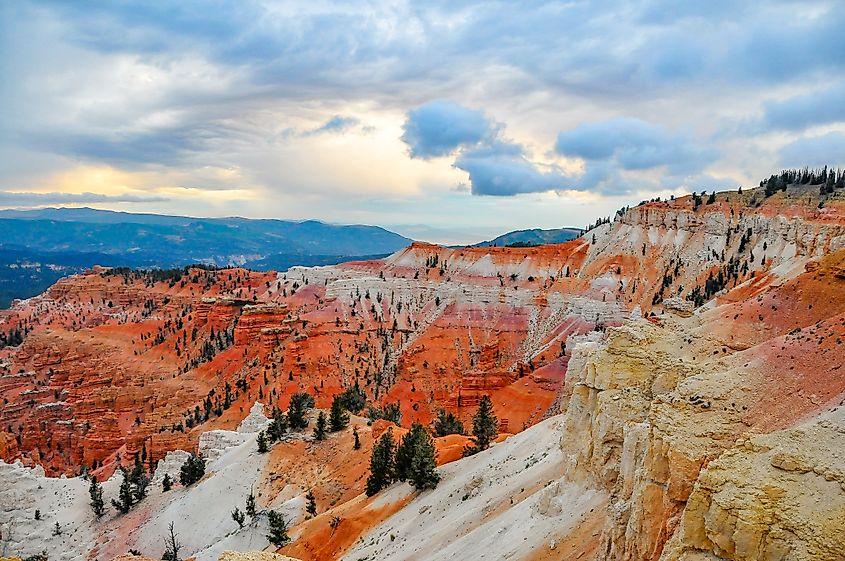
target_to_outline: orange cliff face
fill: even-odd
[[[753,202],[754,193],[718,195],[716,203],[693,208],[690,198],[640,205],[566,244],[524,248],[449,248],[417,243],[383,260],[349,263],[333,267],[295,268],[281,274],[231,269],[212,271],[193,269],[180,274],[149,274],[100,269],[60,281],[43,295],[23,302],[2,314],[1,330],[20,328],[27,332],[22,346],[0,350],[0,458],[42,464],[50,475],[77,472],[84,465],[109,473],[118,461],[129,462],[137,454],[152,464],[171,449],[195,447],[199,433],[214,428],[234,428],[256,401],[285,409],[293,392],[308,391],[324,409],[338,393],[357,383],[375,405],[399,402],[404,426],[415,420],[430,423],[439,408],[447,408],[468,423],[482,394],[490,394],[503,432],[519,432],[556,410],[568,365],[568,337],[621,323],[633,313],[661,311],[665,299],[740,302],[782,283],[797,282],[820,255],[845,247],[845,217],[836,203],[820,209],[785,194]]]

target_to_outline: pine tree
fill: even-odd
[[[325,440],[326,436],[326,417],[324,412],[320,410],[315,428],[314,433],[315,438],[319,441]]]
[[[306,512],[312,516],[316,516],[317,510],[316,500],[311,490],[310,489],[306,495],[307,504],[306,508]]]
[[[257,437],[257,449],[259,453],[263,454],[267,453],[269,449],[268,446],[267,439],[265,431],[261,430]]]
[[[124,514],[128,513],[133,504],[133,497],[134,499],[132,485],[127,468],[122,467],[120,468],[123,478],[123,480],[120,486],[118,498],[117,500],[113,499],[111,501],[114,507],[120,512]]]
[[[254,495],[251,490],[246,500],[246,505],[245,509],[247,514],[251,517],[255,517],[256,513],[256,504]]]
[[[392,431],[390,427],[381,437],[376,444],[371,455],[370,470],[371,472],[366,485],[366,492],[368,496],[372,496],[393,482],[395,478],[395,444]]]
[[[232,519],[238,524],[239,528],[243,528],[245,519],[245,514],[241,511],[240,511],[238,507],[234,507],[236,508],[231,512]]]
[[[103,492],[102,485],[99,484],[96,476],[91,476],[91,483],[89,489],[89,493],[91,501],[91,506],[95,515],[99,518],[105,513],[105,504],[103,498]]]
[[[162,481],[162,491],[164,492],[168,492],[172,487],[173,482],[168,472],[164,477]]]
[[[335,396],[331,406],[329,423],[331,432],[336,432],[345,429],[349,423],[349,413],[345,410],[341,396]]]
[[[421,436],[424,429],[420,423],[414,421],[408,433],[401,439],[400,443],[396,449],[394,467],[396,480],[405,481],[408,479],[412,461],[416,451],[417,444]]]
[[[299,392],[292,395],[290,406],[287,413],[288,424],[292,430],[300,430],[308,427],[308,422],[305,417],[308,409],[314,407],[314,398],[305,392]]]
[[[446,436],[452,434],[464,434],[464,426],[460,421],[453,413],[440,409],[438,413],[438,416],[434,423],[435,434],[439,437]]]
[[[200,480],[205,475],[205,461],[202,457],[192,454],[184,463],[181,467],[180,474],[180,481],[182,485],[187,487]]]
[[[147,493],[147,488],[149,484],[149,478],[138,456],[136,455],[134,466],[130,476],[132,487],[134,502],[138,502],[145,498]]]
[[[287,524],[282,515],[271,509],[268,513],[268,518],[269,534],[265,537],[275,546],[280,547],[288,542],[290,539],[287,533]]]
[[[288,422],[287,417],[284,412],[274,407],[273,418],[267,430],[267,435],[272,443],[281,440],[281,439],[288,428]]]
[[[436,455],[432,435],[422,424],[415,422],[402,440],[396,451],[395,458],[395,474],[397,479],[403,481],[409,480],[418,489],[432,488],[436,486],[440,478],[436,471]]]
[[[354,440],[353,449],[356,450],[360,449],[361,447],[360,439],[358,431],[357,426],[353,426],[353,434]]]
[[[408,478],[418,490],[429,489],[435,488],[440,480],[440,476],[436,470],[436,452],[432,436],[424,427],[417,439],[415,450],[408,473]]]
[[[492,401],[488,395],[483,395],[480,401],[478,409],[473,418],[473,427],[474,445],[465,447],[464,452],[465,456],[471,455],[488,448],[492,440],[498,433],[498,420],[493,411]]]

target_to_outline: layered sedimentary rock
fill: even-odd
[[[146,274],[100,270],[61,281],[45,294],[2,314],[2,329],[25,328],[24,344],[0,350],[0,457],[43,467],[48,474],[77,473],[84,464],[106,478],[117,464],[138,458],[174,476],[186,450],[202,452],[222,469],[227,451],[238,450],[249,460],[263,506],[282,505],[299,518],[292,554],[311,560],[374,547],[399,560],[423,545],[402,535],[390,546],[383,533],[357,538],[391,514],[383,528],[413,528],[418,517],[449,519],[461,496],[484,511],[462,538],[451,525],[436,529],[441,548],[422,558],[468,551],[493,538],[508,547],[531,539],[525,558],[548,559],[567,555],[616,560],[842,559],[843,425],[845,326],[845,219],[841,197],[819,203],[810,190],[791,189],[766,199],[756,192],[718,194],[715,203],[695,205],[689,198],[641,204],[564,245],[524,248],[446,248],[418,243],[383,260],[292,270],[280,275],[231,270]],[[547,422],[478,458],[491,462],[487,471],[509,473],[509,493],[461,479],[463,466],[445,469],[450,496],[397,494],[390,500],[360,499],[367,461],[350,456],[351,430],[319,445],[303,433],[260,460],[247,448],[274,408],[287,408],[292,393],[306,391],[325,409],[336,395],[357,384],[374,407],[398,402],[404,426],[417,419],[428,424],[442,407],[469,421],[482,394],[491,394],[502,432],[513,433]],[[309,521],[300,516],[304,492],[315,478],[323,482],[314,492],[323,514]],[[456,459],[467,440],[451,436],[436,445],[445,458]],[[153,542],[174,506],[167,504],[141,537]],[[545,460],[537,489],[524,486],[520,473]],[[543,537],[529,536],[530,527],[514,523],[519,512],[543,526]],[[183,492],[178,514],[195,518],[193,493]],[[359,418],[365,456],[381,423],[367,429]],[[543,433],[543,458],[530,454],[531,434]],[[131,544],[120,526],[116,548]],[[5,472],[21,478],[23,466]]]
[[[843,452],[845,379],[841,374],[845,313],[841,304],[819,306],[809,326],[772,328],[788,334],[756,333],[757,344],[737,350],[726,346],[722,318],[731,310],[735,329],[754,329],[760,318],[743,320],[742,308],[749,304],[730,302],[696,317],[662,316],[660,324],[637,320],[609,330],[605,340],[579,343],[574,339],[563,406],[568,435],[560,442],[567,458],[566,480],[582,482],[610,493],[610,504],[598,548],[597,559],[738,560],[763,559],[841,559],[842,547],[845,456]],[[798,294],[790,289],[794,283],[825,282],[825,293],[839,303],[845,290],[845,282],[826,271],[837,270],[845,252],[838,251],[789,282],[769,288],[766,294],[788,310]]]

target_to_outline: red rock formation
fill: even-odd
[[[542,419],[559,398],[568,363],[564,345],[570,336],[621,323],[636,309],[659,312],[664,298],[677,297],[684,301],[722,272],[727,278],[706,298],[734,305],[718,309],[726,344],[739,348],[757,343],[762,335],[789,337],[790,326],[832,317],[836,305],[816,288],[807,293],[807,308],[799,296],[780,309],[781,294],[812,287],[816,277],[841,278],[842,265],[811,260],[845,246],[845,212],[836,201],[820,209],[782,193],[752,205],[753,193],[717,195],[717,203],[693,208],[689,198],[640,205],[569,243],[527,248],[449,248],[417,243],[383,260],[312,269],[294,268],[282,275],[233,269],[216,271],[193,269],[167,278],[99,269],[62,280],[44,294],[0,314],[3,328],[22,326],[29,332],[20,348],[0,349],[0,389],[4,402],[0,417],[0,457],[42,463],[49,474],[74,473],[82,464],[113,466],[119,454],[124,463],[138,453],[154,461],[173,448],[195,445],[198,431],[236,425],[256,399],[285,409],[293,392],[308,391],[326,408],[335,395],[357,382],[374,404],[400,403],[403,426],[415,420],[430,422],[441,406],[468,422],[482,393],[490,394],[504,430],[516,432]],[[835,340],[832,322],[826,329],[825,341]],[[755,316],[760,327],[746,326]]]

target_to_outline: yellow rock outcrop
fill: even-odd
[[[791,429],[750,437],[712,462],[703,470],[687,503],[678,537],[669,544],[662,558],[666,561],[690,561],[704,558],[737,561],[767,560],[800,561],[837,561],[845,559],[845,533],[842,528],[845,517],[845,410],[839,408],[817,420]]]

